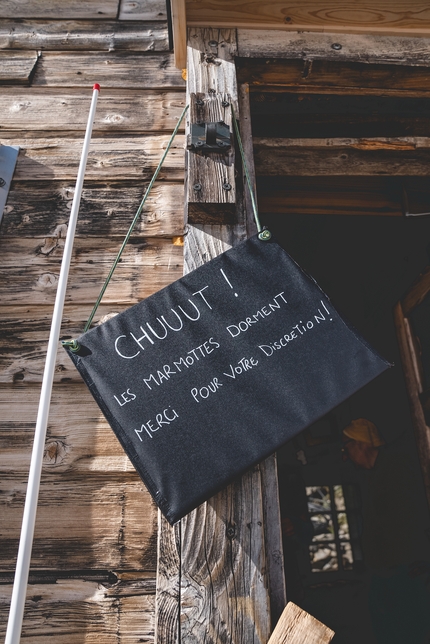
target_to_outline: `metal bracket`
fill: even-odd
[[[222,121],[206,123],[192,123],[190,127],[191,139],[190,148],[194,150],[221,152],[227,151],[231,148],[232,134],[228,126]]]
[[[14,172],[19,151],[19,146],[8,146],[0,144],[0,223],[1,223],[12,179]]]

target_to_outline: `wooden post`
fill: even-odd
[[[268,468],[256,467],[183,519],[180,526],[179,562],[171,557],[172,545],[178,543],[172,529],[162,520],[159,535],[159,580],[157,589],[156,644],[199,644],[204,641],[228,641],[232,644],[267,644],[272,623],[270,616],[268,550],[277,551],[278,569],[282,572],[282,554],[279,537],[276,547],[268,549],[265,539],[265,521],[271,516],[278,522],[271,534],[279,534],[279,513],[264,507],[264,484],[273,478],[272,493],[276,486],[276,469],[273,456]],[[185,272],[189,272],[246,238],[247,230],[252,233],[252,225],[247,227],[242,197],[238,198],[234,181],[234,166],[227,164],[233,187],[227,202],[189,200],[190,192],[187,188],[186,218],[190,215],[184,240]],[[230,98],[239,116],[239,104],[234,61],[236,50],[236,35],[234,30],[192,29],[189,34],[187,81],[189,95],[204,95],[211,110],[219,96]],[[192,181],[191,169],[205,172],[204,180],[210,181],[210,177],[221,176],[219,170],[224,161],[219,155],[205,158],[204,162],[190,158],[194,153],[188,152],[187,179]],[[177,595],[177,582],[180,578],[180,608],[176,613],[173,599]],[[285,606],[285,589],[281,583],[283,602]],[[170,610],[163,610],[170,601]]]
[[[333,638],[335,634],[332,630],[290,601],[285,608],[270,638],[268,644],[328,644]]]

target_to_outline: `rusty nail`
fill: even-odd
[[[197,192],[201,191],[202,189],[202,185],[199,183],[195,183],[193,186],[194,191]]]
[[[223,108],[229,107],[230,103],[228,101],[224,100],[223,100],[221,104]]]
[[[224,190],[229,191],[230,191],[232,187],[230,183],[226,182],[224,182],[222,187],[223,187]]]
[[[338,51],[342,49],[342,45],[339,43],[333,43],[331,46],[332,49]]]

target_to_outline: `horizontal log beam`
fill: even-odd
[[[16,20],[18,18],[42,18],[56,20],[69,19],[76,20],[81,19],[90,20],[98,20],[115,19],[117,15],[119,0],[71,0],[67,2],[60,0],[21,0],[19,3],[14,0],[2,0],[0,7],[0,18],[7,18]]]
[[[95,80],[102,86],[102,97],[104,90],[111,88],[115,89],[124,88],[152,90],[181,89],[185,90],[185,83],[179,70],[175,67],[174,56],[169,52],[164,53],[128,52],[43,52],[39,59],[32,84],[35,87],[69,87],[90,88]]]
[[[139,20],[167,20],[166,4],[165,0],[120,0],[119,20],[124,21],[128,20],[132,21]]]
[[[0,49],[34,50],[89,51],[119,51],[123,50],[136,51],[169,51],[167,23],[163,22],[123,22],[103,20],[97,23],[97,30],[93,22],[85,20],[23,20],[5,19],[0,21]]]
[[[0,298],[4,304],[45,304],[54,303],[64,242],[63,229],[59,229],[57,237],[48,237],[44,240],[13,238],[4,239],[2,245],[2,261],[0,285]],[[130,242],[104,296],[103,301],[115,305],[135,303],[161,289],[180,277],[182,273],[183,259],[182,247],[173,244],[171,240],[160,239],[155,241],[138,239]],[[75,242],[73,251],[66,302],[93,305],[120,247],[117,240],[91,239],[78,238]]]
[[[1,229],[0,237],[26,237],[34,239],[42,239],[58,235],[59,227],[67,226],[74,193],[74,184],[56,181],[39,182],[33,181],[15,181],[9,194]],[[86,182],[83,189],[75,237],[117,237],[123,240],[144,195],[148,183],[138,182],[110,182],[103,184]],[[142,213],[133,231],[133,237],[143,237],[147,238],[180,236],[184,234],[184,226],[178,215],[178,204],[183,200],[184,188],[182,183],[160,183],[154,186],[149,195]]]
[[[312,176],[321,175],[345,175],[430,176],[430,139],[422,137],[393,139],[387,138],[361,139],[292,139],[254,138],[255,165],[259,175],[275,176],[286,175]]]
[[[237,30],[238,52],[239,57],[262,58],[315,59],[355,62],[429,66],[428,52],[430,47],[430,38],[398,36],[377,36],[366,33],[361,34],[298,32],[241,28]]]
[[[85,131],[91,95],[91,87],[78,94],[75,89],[44,88],[40,87],[25,90],[5,87],[0,94],[0,112],[2,116],[0,131],[19,131],[21,134],[27,130],[46,132],[70,131],[81,132]],[[94,123],[94,132],[134,131],[140,134],[151,131],[173,131],[182,112],[185,102],[184,91],[169,91],[163,92],[135,90],[109,90],[101,94]]]
[[[38,59],[38,55],[36,51],[18,52],[8,52],[0,51],[0,85],[29,85],[34,70]]]

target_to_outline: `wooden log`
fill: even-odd
[[[402,203],[402,186],[398,179],[390,177],[368,177],[364,179],[360,177],[296,177],[263,177],[258,180],[259,205],[261,213],[298,214],[363,215],[378,216],[403,216]]]
[[[74,20],[97,20],[116,19],[118,8],[118,0],[72,0],[66,3],[61,0],[3,0],[0,6],[0,18],[16,19],[19,18],[42,18],[54,20],[63,20],[67,19]]]
[[[29,85],[32,74],[38,59],[38,53],[33,51],[23,52],[8,52],[0,51],[0,85]]]
[[[28,182],[14,182],[5,209],[1,232],[1,237],[30,237],[34,239],[57,236],[59,226],[67,225],[74,193],[74,186],[68,183],[55,181],[42,183],[30,181]],[[123,239],[144,195],[147,184],[134,182],[110,182],[106,184],[92,184],[86,180],[82,195],[76,233],[76,237],[117,237]],[[133,237],[170,237],[183,235],[184,230],[183,222],[179,220],[177,204],[183,200],[183,184],[167,183],[155,184],[148,198],[141,216],[133,231]]]
[[[151,178],[167,146],[170,136],[162,135],[133,135],[128,133],[125,135],[93,137],[90,147],[85,177],[85,181],[94,180],[105,181],[110,179],[123,180],[139,179],[144,182]],[[44,180],[57,179],[76,180],[83,140],[82,135],[69,132],[65,132],[53,137],[37,136],[22,134],[15,136],[8,131],[0,140],[5,145],[20,145],[20,151],[13,180],[35,181],[39,183]],[[169,179],[183,181],[184,175],[184,136],[177,134],[160,172],[158,181]]]
[[[82,133],[85,129],[91,95],[90,88],[78,93],[73,89],[39,88],[28,90],[4,88],[0,96],[0,111],[2,115],[1,129],[5,130],[25,132],[27,130],[50,132],[73,130]],[[125,131],[135,131],[141,134],[146,131],[173,131],[184,106],[184,95],[181,91],[151,92],[136,90],[107,90],[98,104],[94,125],[94,132]]]
[[[366,33],[361,34],[298,32],[239,28],[237,32],[238,44],[238,56],[256,58],[318,59],[370,63],[387,63],[405,65],[414,65],[429,66],[428,52],[430,45],[430,39],[422,37],[390,36],[377,36]],[[333,49],[333,44],[341,45]]]
[[[202,27],[209,24],[221,28],[248,28],[253,27],[269,29],[283,29],[295,31],[310,31],[327,32],[413,36],[425,36],[430,34],[430,9],[420,1],[408,2],[401,0],[393,3],[381,5],[355,4],[339,1],[323,7],[315,0],[291,3],[282,2],[270,3],[262,3],[257,0],[249,0],[240,3],[223,0],[215,0],[210,2],[190,2],[187,8],[187,22],[190,27]]]
[[[268,644],[328,644],[333,638],[335,634],[332,630],[290,601],[285,608],[269,640]]]
[[[112,89],[126,88],[152,90],[185,89],[185,82],[175,65],[173,55],[169,52],[162,53],[130,52],[73,52],[68,53],[58,52],[43,52],[40,57],[32,83],[33,87],[74,87],[85,88],[90,87],[95,79],[101,85],[103,94],[105,89]]]
[[[94,23],[90,21],[46,20],[5,20],[0,22],[0,49],[36,50],[87,51],[119,51],[123,50],[138,51],[169,51],[167,23],[163,22],[122,22],[105,20],[98,22],[96,30]]]
[[[159,644],[180,644],[180,604],[181,578],[180,574],[181,566],[180,562],[181,550],[181,523],[179,522],[172,528],[163,515],[158,511],[157,567],[156,588],[155,623],[155,632],[154,643]]]
[[[5,304],[45,304],[54,302],[64,241],[63,227],[59,227],[58,236],[39,240],[8,238],[3,240],[2,255],[2,275],[0,287],[0,296]],[[173,244],[171,240],[140,240],[130,240],[119,267],[115,272],[103,299],[104,302],[117,305],[134,303],[159,290],[181,276],[183,263],[181,247]],[[90,239],[77,238],[74,246],[66,302],[71,303],[94,304],[119,249],[118,240]]]
[[[110,594],[111,589],[108,582],[102,583],[80,579],[60,579],[55,582],[31,584],[28,590],[21,641],[27,644],[45,644],[50,641],[60,644],[117,644],[120,632],[121,644],[134,644],[138,642],[148,644],[154,643],[154,625],[153,621],[154,603],[154,595],[139,595],[123,597]],[[12,585],[0,585],[0,595],[1,635],[4,637]]]
[[[430,172],[430,139],[424,137],[391,139],[385,138],[363,139],[290,139],[254,138],[255,161],[258,174],[268,176],[285,175],[306,176],[329,175],[347,175],[428,176]]]
[[[130,20],[134,21],[139,20],[167,20],[166,3],[162,0],[120,0],[119,16],[119,20],[125,21]]]
[[[137,474],[129,473],[126,477],[108,472],[101,476],[88,473],[83,477],[69,477],[60,473],[42,476],[31,560],[32,569],[48,570],[123,569],[156,571],[156,522],[157,512],[149,494]],[[8,477],[2,473],[2,488],[0,496],[0,504],[2,516],[2,546],[0,556],[0,570],[10,571],[14,569],[28,475]]]
[[[272,59],[262,60],[238,59],[238,81],[256,88],[260,91],[263,87],[278,88],[284,91],[324,94],[347,94],[424,97],[429,95],[430,68],[424,67],[412,67],[397,65],[379,65],[319,60],[292,60]]]

